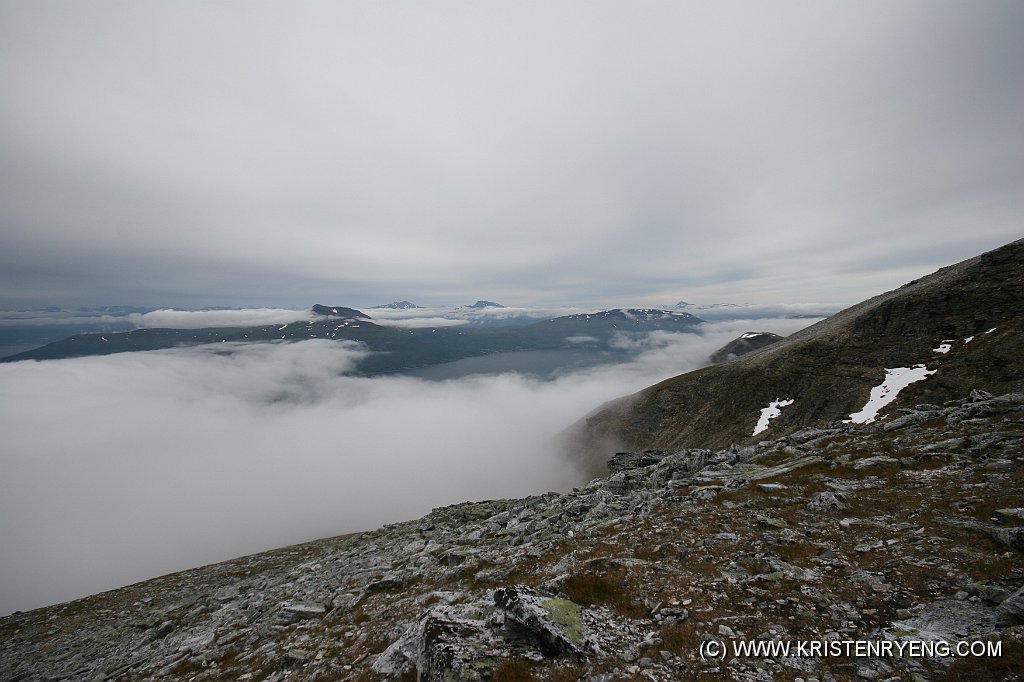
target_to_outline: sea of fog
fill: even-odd
[[[759,330],[788,334],[812,322],[803,318],[707,324],[701,334],[653,333],[633,344],[639,353],[630,362],[571,370],[547,380],[520,373],[478,374],[443,380],[436,377],[360,377],[350,374],[365,352],[356,344],[315,340],[293,343],[207,346],[96,357],[0,364],[0,548],[0,615],[56,603],[179,570],[281,546],[418,517],[434,507],[465,501],[520,496],[570,488],[585,481],[556,448],[554,436],[602,403],[707,363],[709,354],[744,331]]]

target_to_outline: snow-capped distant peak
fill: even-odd
[[[619,320],[637,323],[644,322],[666,320],[675,320],[679,321],[699,319],[689,313],[650,308],[617,308],[593,313],[581,313],[565,316],[569,319],[580,320],[597,318]]]
[[[373,309],[388,309],[401,310],[422,308],[421,307],[407,300],[400,300],[402,301],[391,302],[391,303],[373,306]]]

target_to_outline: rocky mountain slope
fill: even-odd
[[[526,680],[569,681],[717,679],[750,680],[1020,680],[1024,659],[1024,394],[993,396],[976,391],[966,399],[906,409],[897,420],[798,431],[754,446],[618,454],[610,464],[611,473],[569,493],[460,504],[435,510],[424,518],[178,573],[80,600],[0,619],[0,678],[7,680]],[[855,641],[890,642],[889,647],[939,639],[997,644],[999,656],[956,658],[789,651],[701,658],[701,643],[752,640],[775,645]]]
[[[1002,394],[1024,388],[1024,264],[1024,239],[955,265],[858,304],[770,346],[724,364],[679,376],[607,405],[580,424],[574,431],[578,453],[600,462],[617,449],[719,447],[787,434],[808,426],[824,426],[849,417],[867,403],[872,388],[881,385],[888,369],[925,365],[936,374],[903,390],[893,407],[952,400],[976,387]],[[767,435],[753,435],[761,412],[773,401],[794,400],[772,423]]]

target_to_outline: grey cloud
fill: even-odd
[[[417,316],[388,318],[373,315],[374,322],[383,326],[390,326],[406,328],[427,328],[436,327],[459,326],[468,324],[469,321],[465,319],[455,319],[444,317],[425,317]]]
[[[276,324],[285,324],[313,319],[314,315],[308,310],[272,309],[210,310],[191,311],[168,309],[163,309],[140,314],[136,313],[127,316],[128,321],[140,328],[160,328],[193,329],[216,327],[243,327]]]
[[[48,304],[82,296],[95,303],[300,306],[331,294],[352,305],[390,300],[388,294],[450,304],[475,291],[526,304],[592,304],[628,297],[633,304],[706,292],[705,300],[802,301],[821,292],[849,303],[1018,236],[1024,166],[1023,95],[1011,66],[1023,60],[1024,7],[996,0],[981,3],[911,2],[881,6],[838,3],[518,3],[483,7],[248,3],[246,7],[194,2],[164,4],[9,2],[0,7],[0,242],[6,306],[31,296]],[[819,287],[840,271],[847,282]]]

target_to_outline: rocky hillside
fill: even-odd
[[[569,493],[463,504],[437,509],[424,518],[356,535],[329,539],[171,575],[79,600],[0,619],[0,680],[26,680],[537,680],[570,681],[717,679],[748,680],[1020,680],[1024,658],[1024,394],[993,396],[975,391],[970,398],[904,409],[897,420],[800,431],[753,446],[621,453],[610,462],[611,474]],[[702,659],[701,643],[755,640],[764,643],[871,641],[898,645],[939,639],[999,643],[998,657],[964,658],[883,655],[770,653]]]
[[[890,409],[921,403],[943,403],[979,387],[999,394],[1024,388],[1024,239],[947,268],[843,311],[783,340],[724,364],[681,375],[605,406],[574,429],[577,452],[599,464],[617,449],[704,447],[716,448],[787,434],[809,426],[825,426],[850,417],[868,402],[872,388],[882,384],[889,369],[925,365],[936,373],[902,391]],[[766,434],[754,434],[761,412],[774,401],[794,401],[775,418]]]

